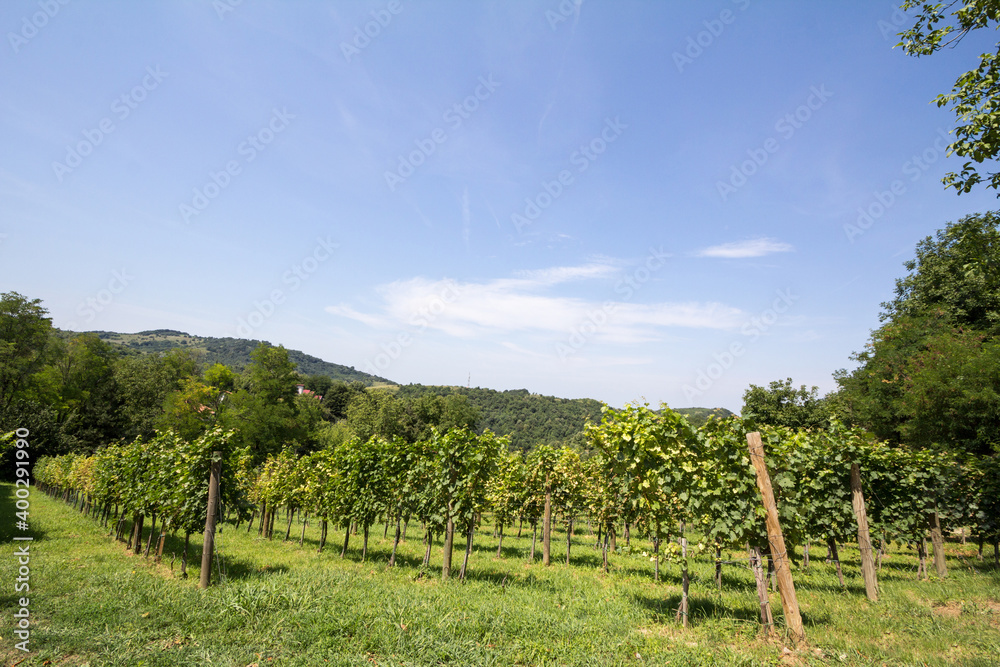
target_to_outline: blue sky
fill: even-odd
[[[260,2],[231,0],[145,3],[11,0],[0,5],[0,91],[0,289],[42,299],[57,326],[74,330],[179,329],[193,334],[263,339],[398,381],[527,390],[559,396],[739,409],[745,388],[783,378],[832,391],[832,374],[863,346],[917,241],[962,216],[996,207],[993,193],[944,191],[939,179],[959,162],[943,155],[953,115],[930,102],[993,45],[994,34],[973,35],[956,49],[917,61],[892,48],[904,21],[889,2],[778,2],[722,0],[707,2]]]

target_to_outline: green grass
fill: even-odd
[[[440,581],[441,543],[435,545],[430,569],[419,568],[423,553],[419,526],[412,523],[399,568],[386,567],[392,543],[373,527],[368,562],[359,563],[361,539],[353,536],[347,560],[338,557],[344,533],[332,530],[325,552],[316,554],[318,531],[310,524],[304,547],[282,541],[284,524],[270,543],[227,524],[219,538],[229,580],[206,591],[198,590],[198,562],[190,564],[188,580],[179,578],[179,562],[169,563],[183,541],[168,541],[163,564],[129,554],[94,521],[32,488],[31,654],[14,650],[11,629],[16,600],[12,485],[0,485],[0,633],[0,663],[7,665],[167,665],[611,665],[636,664],[703,665],[896,665],[929,664],[996,665],[1000,660],[1000,571],[975,559],[973,545],[948,544],[949,578],[916,582],[914,554],[896,543],[879,576],[883,598],[877,605],[866,602],[854,550],[842,548],[848,590],[842,592],[832,567],[814,557],[808,573],[793,569],[809,642],[805,647],[783,654],[783,641],[760,637],[752,576],[744,565],[726,565],[722,593],[713,588],[713,566],[705,555],[693,559],[691,628],[683,629],[673,620],[681,589],[677,565],[662,566],[663,582],[653,583],[649,557],[615,554],[609,575],[599,570],[600,558],[586,527],[573,537],[573,565],[564,565],[565,532],[555,533],[551,568],[527,559],[531,536],[504,538],[504,559],[495,559],[497,543],[489,526],[478,531],[468,581]],[[455,563],[460,566],[465,543],[456,539]],[[200,538],[193,535],[191,558],[197,562]],[[770,602],[780,618],[780,597],[774,592]]]

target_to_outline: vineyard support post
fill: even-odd
[[[546,478],[543,524],[543,565],[547,566],[550,565],[551,541],[552,497],[550,480]]]
[[[780,525],[771,483],[764,458],[763,445],[759,431],[747,434],[750,456],[755,469],[759,488],[761,492],[766,513],[767,528],[772,557],[774,561],[779,590],[787,625],[794,641],[799,642],[805,641],[805,634],[788,560],[788,556]]]
[[[573,520],[574,519],[570,518],[567,523],[567,533],[566,556],[566,564],[570,566],[570,557],[571,543],[573,531]]]
[[[217,451],[212,453],[212,464],[209,484],[208,503],[203,545],[199,587],[203,589],[208,587],[210,583],[211,567],[214,550],[214,537],[217,507],[218,503],[222,453]]]
[[[749,559],[749,564],[754,576],[758,598],[761,622],[765,635],[769,634],[773,626],[773,618],[770,606],[767,588],[766,576],[763,565],[763,551],[758,547],[748,545]]]
[[[858,463],[852,463],[850,475],[850,482],[852,494],[852,504],[858,525],[858,540],[861,562],[861,567],[868,599],[874,602],[878,602],[878,586],[872,547],[860,475],[860,469]]]
[[[947,576],[947,570],[944,549],[944,541],[939,516],[936,511],[931,514],[931,536],[934,552],[934,562],[937,576],[942,579]]]

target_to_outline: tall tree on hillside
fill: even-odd
[[[202,379],[203,383],[209,386],[214,387],[222,392],[229,392],[234,391],[237,379],[237,376],[232,369],[225,365],[220,363],[215,363],[204,371]]]
[[[331,420],[342,420],[347,418],[348,407],[355,397],[366,392],[367,388],[363,383],[359,382],[346,383],[341,381],[336,381],[330,384],[325,390],[321,392],[322,384],[313,382],[311,377],[306,379],[306,387],[323,396],[323,402]]]
[[[243,384],[248,391],[263,400],[276,403],[284,401],[290,403],[296,394],[296,387],[298,380],[295,364],[288,358],[288,351],[282,346],[275,347],[261,343],[251,354],[251,362],[244,371]]]
[[[94,450],[121,437],[123,422],[120,413],[121,402],[113,370],[118,359],[114,349],[94,334],[77,334],[65,340],[59,339],[53,341],[53,348],[57,351],[51,363],[39,375],[39,384],[46,383],[49,391],[53,391],[46,402],[58,410],[61,430],[66,446],[74,450]]]
[[[347,409],[347,422],[352,432],[360,438],[366,440],[374,436],[380,436],[387,439],[405,436],[405,409],[403,403],[391,394],[381,390],[370,390],[354,395]]]
[[[46,362],[52,330],[51,320],[39,299],[30,300],[16,292],[8,292],[0,295],[0,404],[7,404],[25,390],[34,374],[41,370]]]
[[[451,394],[444,396],[428,393],[406,402],[408,438],[414,441],[431,437],[431,426],[441,431],[446,431],[452,428],[465,428],[475,432],[480,413],[463,394]]]
[[[791,428],[822,428],[828,420],[824,402],[818,395],[818,387],[807,388],[803,384],[797,389],[793,386],[791,377],[783,381],[771,381],[767,388],[751,384],[743,396],[742,417],[752,419],[759,424],[775,426],[787,426]]]
[[[218,419],[224,428],[237,430],[236,437],[241,445],[249,448],[256,462],[261,462],[269,454],[276,454],[289,444],[302,445],[309,435],[308,430],[299,422],[295,403],[297,376],[294,365],[288,358],[287,349],[262,343],[251,353],[252,362],[244,371],[238,383],[240,388],[221,402]]]
[[[841,389],[835,401],[842,416],[873,431],[878,437],[914,445],[954,447],[978,454],[987,454],[1000,444],[1000,315],[1000,216],[991,213],[968,216],[918,243],[915,259],[904,263],[909,273],[897,281],[895,299],[883,305],[882,326],[873,332],[866,349],[851,358],[860,364],[853,372],[839,371],[835,376]]]
[[[158,429],[171,429],[186,440],[194,440],[215,425],[219,406],[226,395],[216,388],[192,378],[186,378],[181,381],[181,387],[167,396],[162,416],[157,421]]]
[[[187,350],[176,349],[161,355],[123,356],[115,363],[114,378],[121,402],[122,436],[129,441],[139,437],[148,439],[152,437],[164,412],[164,406],[171,392],[180,389],[184,380],[197,375],[198,366],[192,353]]]

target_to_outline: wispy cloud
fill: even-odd
[[[668,330],[674,328],[725,329],[738,327],[746,318],[746,314],[736,308],[715,302],[676,302],[644,303],[602,301],[546,293],[556,286],[567,282],[614,278],[619,268],[610,263],[592,263],[574,267],[558,267],[522,272],[515,277],[479,282],[459,282],[448,280],[431,280],[421,277],[384,284],[376,289],[380,302],[373,312],[360,312],[347,303],[326,308],[330,314],[355,320],[374,328],[385,329],[413,327],[436,330],[446,335],[464,339],[496,337],[500,339],[514,334],[533,334],[545,337],[560,336],[595,311],[602,310],[610,315],[595,337],[607,342],[630,343],[661,341],[672,337]]]
[[[794,250],[793,245],[769,238],[760,238],[750,240],[726,243],[706,248],[697,252],[695,256],[702,257],[736,259],[759,257],[778,252],[790,252]]]

